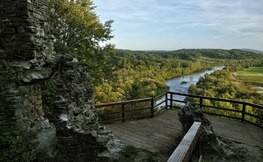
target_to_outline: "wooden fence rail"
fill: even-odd
[[[154,117],[154,107],[155,109],[154,102],[154,98],[144,98],[142,99],[132,100],[116,102],[100,104],[95,106],[99,111],[102,110],[106,108],[110,108],[109,110],[113,108],[111,107],[120,107],[119,111],[110,112],[102,113],[99,112],[99,116],[114,114],[120,114],[122,118],[110,120],[105,120],[101,122],[105,123],[109,123],[117,121],[120,121],[125,122],[128,118],[131,120],[139,118]],[[145,111],[149,110],[149,113],[144,114],[139,116],[134,115],[134,114],[129,117],[127,117],[127,113],[133,113],[141,111]],[[128,106],[126,105],[130,105],[139,104],[137,103],[146,104],[150,104],[150,106],[137,106],[140,108],[136,108],[128,110]]]
[[[241,101],[211,97],[197,95],[180,93],[174,92],[167,92],[167,93],[151,98],[146,98],[134,100],[116,102],[101,104],[95,106],[99,111],[99,116],[105,116],[115,114],[120,114],[120,118],[116,119],[106,120],[101,121],[105,123],[110,123],[114,121],[120,121],[125,122],[129,117],[129,120],[134,120],[144,118],[153,117],[158,111],[170,108],[176,108],[181,107],[174,104],[174,102],[179,103],[184,103],[188,102],[184,100],[176,100],[175,97],[176,95],[180,96],[184,96],[189,98],[193,98],[197,99],[199,105],[202,109],[204,113],[220,116],[237,119],[241,120],[243,122],[247,122],[258,126],[263,128],[263,105],[255,104]],[[221,101],[224,102],[228,102],[234,105],[240,105],[241,109],[230,109],[225,107],[221,107],[214,105],[205,105],[203,100],[209,100],[215,102]],[[226,115],[218,113],[211,110],[215,110],[225,112],[230,112],[230,115]],[[257,111],[260,112],[255,114],[248,112],[248,107],[253,110],[253,112]],[[156,105],[156,101],[163,97],[166,98],[157,104]],[[135,107],[128,110],[129,105],[134,105],[137,104]],[[119,107],[118,111],[112,111],[113,107]],[[257,122],[252,122],[249,118],[253,118]],[[141,112],[145,112],[140,114],[132,112]],[[130,113],[130,115],[127,114]]]
[[[263,105],[255,104],[243,101],[242,101],[227,99],[212,97],[202,96],[198,95],[188,94],[173,92],[167,92],[168,96],[170,95],[170,98],[166,99],[170,101],[170,103],[168,106],[166,103],[166,107],[173,108],[178,108],[178,106],[174,106],[172,102],[186,103],[187,101],[176,100],[174,99],[174,95],[183,96],[191,98],[197,98],[195,99],[199,100],[199,105],[201,108],[205,108],[211,110],[211,109],[222,110],[226,112],[234,112],[240,114],[239,116],[237,115],[226,115],[218,113],[211,112],[203,110],[203,112],[208,114],[220,116],[237,119],[241,120],[243,122],[247,122],[252,124],[263,128]],[[223,107],[214,106],[210,105],[205,105],[204,103],[204,99],[206,99],[212,101],[217,101],[228,102],[232,104],[242,105],[242,109],[241,110],[235,109],[231,109]],[[254,114],[250,113],[246,111],[248,107],[248,106],[252,107],[253,112],[257,111],[260,113]],[[248,117],[253,118],[257,121],[255,122],[251,122],[250,120],[246,119]]]

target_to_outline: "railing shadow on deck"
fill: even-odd
[[[167,92],[167,93],[151,98],[146,98],[134,100],[116,102],[101,104],[95,106],[98,111],[99,117],[102,123],[111,123],[120,121],[123,122],[130,120],[134,120],[146,118],[151,118],[155,116],[168,109],[179,108],[185,104],[189,101],[193,101],[199,104],[203,112],[209,114],[224,117],[237,119],[243,122],[247,122],[260,127],[263,128],[263,105],[260,105],[247,102],[228,99],[219,98],[202,96],[197,95],[180,93],[174,92]],[[180,100],[176,99],[175,100],[176,96],[183,96],[188,97],[184,100]],[[156,101],[165,96],[165,99],[157,104],[156,105]]]

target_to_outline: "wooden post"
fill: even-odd
[[[203,102],[203,98],[200,98],[200,102],[199,105],[201,110],[202,110]]]
[[[168,104],[168,91],[165,96],[165,107],[167,110]]]
[[[244,122],[245,120],[246,106],[245,102],[244,104],[243,102],[242,113],[242,117],[241,121]]]
[[[170,97],[170,109],[174,108],[173,107],[173,103],[172,105],[173,101],[173,94],[171,92]]]
[[[201,143],[200,137],[198,140],[198,149],[197,147],[198,151],[198,156],[199,160],[202,155],[201,148],[202,148]]]
[[[122,112],[121,110],[122,114],[122,122],[125,122],[125,106],[126,105],[122,104]]]
[[[154,98],[152,98],[151,101],[151,118],[155,117],[154,116]]]

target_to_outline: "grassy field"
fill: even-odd
[[[251,67],[242,71],[237,72],[236,75],[237,78],[245,82],[254,84],[259,85],[263,85],[263,67]]]

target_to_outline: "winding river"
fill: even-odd
[[[188,89],[192,84],[196,84],[198,82],[199,78],[204,76],[206,74],[210,74],[217,70],[221,70],[225,67],[223,66],[218,66],[216,67],[215,67],[210,70],[206,70],[194,73],[171,79],[166,81],[166,85],[170,87],[169,91],[175,92],[184,93],[188,94]],[[179,100],[184,100],[185,98],[184,96],[180,96],[176,95],[174,99]],[[155,103],[157,104],[164,100],[165,99],[164,97],[162,98]],[[169,96],[168,97],[169,99]]]

